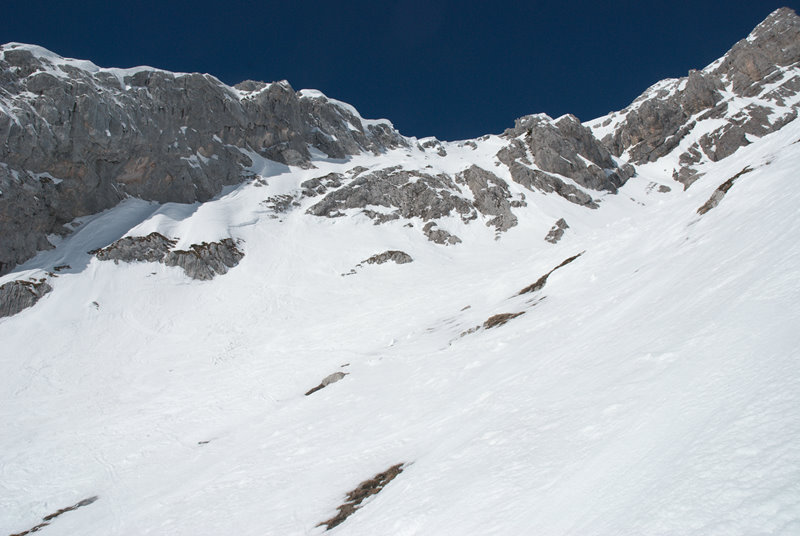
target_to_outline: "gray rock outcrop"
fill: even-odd
[[[382,264],[391,261],[397,264],[405,264],[413,262],[413,258],[408,254],[402,251],[396,250],[389,250],[382,253],[374,255],[363,261],[359,265],[366,263],[367,264]]]
[[[163,261],[166,266],[180,266],[189,277],[199,280],[211,280],[217,275],[226,274],[230,268],[235,267],[244,256],[232,239],[227,238],[217,242],[196,244],[191,246],[189,250],[175,250],[168,252]]]
[[[694,136],[679,158],[679,166],[674,170],[673,178],[688,187],[701,175],[697,165],[706,159],[713,162],[725,158],[749,143],[748,136],[760,137],[779,129],[798,116],[797,104],[786,111],[788,97],[796,95],[800,88],[800,75],[786,68],[796,65],[800,59],[800,18],[790,8],[781,8],[772,13],[744,39],[735,44],[724,56],[701,71],[691,71],[686,77],[659,82],[650,88],[625,109],[611,115],[596,128],[604,128],[617,121],[612,132],[604,136],[603,141],[616,156],[625,155],[635,164],[652,162],[673,151],[686,139]],[[698,125],[710,119],[724,119],[724,123],[695,137],[693,133]],[[733,99],[758,99],[745,106],[731,106]]]
[[[116,263],[123,262],[162,262],[169,251],[177,242],[164,236],[156,231],[144,237],[123,237],[107,247],[90,252],[100,260],[111,260]]]
[[[336,372],[327,376],[316,386],[305,393],[305,396],[308,396],[326,387],[331,384],[335,383],[343,379],[349,373],[340,372]]]
[[[432,175],[412,170],[404,170],[396,166],[359,175],[344,186],[327,193],[323,199],[309,208],[307,214],[332,218],[342,216],[347,209],[362,209],[363,213],[380,223],[393,219],[418,217],[426,221],[457,214],[465,221],[477,218],[477,212],[470,202],[463,198],[452,178],[444,174]],[[342,177],[334,179],[329,175],[319,179],[321,185],[327,180],[326,188],[334,181],[340,181]],[[370,207],[390,209],[386,211],[367,210]],[[305,191],[316,191],[312,186],[318,183],[314,182]]]
[[[507,184],[492,173],[474,165],[466,170],[456,175],[456,182],[467,186],[475,198],[473,204],[480,213],[495,217],[485,223],[490,226],[495,226],[498,231],[505,231],[517,224],[517,217],[511,212],[512,202],[512,197]]]
[[[463,242],[458,236],[454,235],[443,229],[438,228],[437,222],[428,222],[423,228],[423,232],[428,239],[429,240],[437,244],[444,245],[453,245]]]
[[[177,74],[149,68],[122,70],[101,69],[86,62],[65,59],[39,47],[8,43],[0,48],[0,237],[0,275],[48,246],[47,233],[64,234],[63,224],[75,218],[110,208],[128,195],[161,202],[187,203],[208,200],[219,192],[223,186],[240,182],[253,154],[290,165],[310,166],[309,145],[335,159],[369,150],[377,153],[409,143],[386,122],[363,122],[351,107],[329,100],[319,92],[296,93],[286,81],[269,84],[247,81],[232,88],[205,74]]]
[[[559,218],[551,228],[545,238],[545,241],[554,244],[558,243],[563,236],[565,232],[565,230],[569,228],[569,226],[564,218]]]
[[[0,318],[14,315],[27,308],[31,307],[37,303],[43,296],[52,291],[52,287],[44,280],[34,281],[17,280],[6,283],[0,286]]]
[[[536,190],[559,195],[571,202],[592,208],[597,206],[592,197],[581,188],[616,193],[617,189],[633,175],[634,171],[631,165],[618,165],[608,150],[593,134],[591,130],[581,124],[576,117],[570,115],[554,120],[544,114],[536,114],[517,119],[514,128],[506,130],[503,136],[509,140],[508,145],[500,150],[496,156],[500,162],[508,166],[512,179],[530,190]],[[562,177],[572,179],[578,186],[566,182]]]
[[[172,250],[177,241],[154,232],[144,237],[125,237],[104,248],[90,252],[100,260],[112,260],[116,263],[123,262],[160,262],[168,266],[180,266],[190,278],[201,280],[211,280],[217,275],[225,274],[231,268],[237,265],[244,256],[233,239],[228,238],[215,242],[195,244],[187,250]]]
[[[698,208],[697,212],[699,215],[703,215],[718,205],[733,185],[735,181],[743,175],[753,170],[748,166],[724,182],[714,191],[710,197],[702,206]]]

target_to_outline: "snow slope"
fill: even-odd
[[[657,184],[675,186],[659,161],[641,167],[617,195],[606,195],[594,211],[549,195],[529,193],[518,224],[497,240],[491,228],[454,219],[442,224],[464,242],[447,248],[423,239],[420,221],[375,225],[365,216],[325,219],[304,214],[312,199],[286,214],[270,211],[262,202],[269,196],[296,192],[301,181],[361,165],[371,169],[393,165],[452,173],[491,159],[502,142],[494,136],[478,141],[477,148],[446,142],[447,158],[415,149],[315,162],[316,170],[263,166],[262,179],[239,186],[202,205],[157,205],[133,200],[76,224],[78,231],[0,281],[41,276],[61,263],[72,266],[51,280],[54,290],[33,307],[0,322],[0,534],[18,534],[41,523],[43,517],[93,495],[97,502],[63,514],[41,530],[47,535],[318,535],[352,488],[390,466],[405,462],[405,470],[332,533],[345,535],[556,534],[800,534],[800,331],[800,191],[795,184],[800,162],[800,120],[718,161],[705,164],[705,175],[686,191],[658,192]],[[227,236],[243,240],[244,260],[230,272],[211,281],[194,281],[164,264],[100,262],[86,252],[125,236],[140,236],[153,231],[181,240],[181,246]],[[719,185],[749,165],[753,171],[740,177],[718,206],[701,217],[696,211]],[[366,265],[342,276],[368,257],[391,248],[407,252],[414,263]],[[563,216],[571,227],[556,246],[542,240],[553,222]],[[553,272],[540,292],[517,294],[567,258],[582,252],[582,256]],[[497,328],[472,330],[494,314],[525,312]],[[349,375],[308,397],[304,393],[337,370]]]

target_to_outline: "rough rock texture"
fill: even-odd
[[[494,315],[490,317],[484,322],[483,327],[485,329],[490,329],[496,327],[502,326],[512,319],[525,314],[522,310],[521,312],[511,313],[503,313]]]
[[[701,215],[706,213],[717,206],[733,185],[736,180],[743,175],[753,170],[748,166],[743,169],[735,175],[723,183],[714,191],[709,199],[702,206],[698,208],[697,213]]]
[[[368,498],[378,493],[390,482],[402,473],[405,464],[401,463],[393,466],[369,479],[362,482],[353,490],[348,493],[345,502],[337,508],[337,513],[334,517],[322,522],[318,526],[326,526],[326,531],[330,530],[339,525],[356,512],[361,507],[361,503]]]
[[[397,166],[358,175],[346,185],[330,192],[319,202],[308,209],[307,213],[317,216],[332,217],[343,216],[346,209],[363,209],[363,213],[380,223],[393,219],[418,217],[426,221],[456,214],[466,221],[477,218],[477,212],[470,202],[460,196],[460,192],[450,176],[444,174],[432,175],[417,171],[401,169]],[[334,179],[329,175],[319,179],[321,185],[327,188],[335,180],[341,180],[341,176]],[[305,191],[315,191],[316,182],[305,181],[312,184]],[[382,207],[388,211],[369,210],[369,207]]]
[[[209,280],[220,274],[225,274],[231,268],[237,265],[244,255],[237,247],[235,242],[229,237],[218,242],[204,243],[197,245],[192,245],[189,250],[175,250],[168,252],[163,261],[166,266],[180,266],[190,278],[201,280]]]
[[[128,195],[163,202],[191,202],[209,200],[225,185],[241,181],[251,153],[290,165],[310,166],[309,144],[334,159],[365,151],[379,152],[409,143],[386,122],[363,122],[352,107],[330,100],[319,92],[296,93],[286,81],[269,84],[248,81],[231,88],[210,75],[173,73],[147,68],[120,70],[101,69],[88,62],[64,59],[44,49],[30,45],[10,44],[0,47],[0,237],[0,275],[48,245],[46,234],[64,232],[62,225],[76,217],[108,209]]]
[[[552,273],[572,262],[582,255],[584,251],[564,260],[557,266],[542,276],[535,282],[519,291],[517,295],[521,295],[529,293],[537,292],[543,289],[546,284],[549,277]]]
[[[513,180],[532,191],[539,190],[548,193],[553,192],[570,202],[590,208],[597,208],[598,206],[591,196],[579,188],[565,182],[559,178],[548,174],[540,170],[522,165],[518,162],[514,162],[510,168],[510,173]]]
[[[635,164],[652,162],[673,151],[689,136],[696,138],[680,156],[680,164],[672,176],[687,187],[701,175],[696,165],[704,160],[719,161],[749,143],[747,136],[762,136],[776,130],[797,117],[798,109],[797,95],[800,90],[800,77],[795,66],[800,59],[800,18],[791,9],[781,8],[774,12],[753,30],[747,38],[738,42],[720,59],[701,71],[691,71],[687,77],[659,82],[650,88],[624,110],[612,114],[596,128],[603,128],[616,121],[612,132],[604,136],[603,141],[615,155],[625,155]],[[708,132],[698,127],[709,119],[725,119],[724,123]],[[743,107],[731,103],[737,97],[760,100]]]
[[[437,224],[434,222],[428,222],[423,228],[423,232],[428,239],[429,240],[435,243],[443,245],[453,245],[463,242],[460,238],[442,229],[439,229]]]
[[[44,280],[34,282],[21,280],[15,280],[0,286],[0,318],[14,315],[21,311],[34,305],[46,294],[52,291],[52,287]]]
[[[161,262],[168,266],[180,266],[190,278],[201,280],[209,280],[219,274],[225,274],[231,268],[237,265],[244,255],[238,248],[236,242],[229,238],[216,242],[196,244],[191,246],[189,250],[171,250],[177,242],[155,232],[143,237],[125,237],[104,248],[92,252],[99,260],[112,260],[116,263],[123,262]]]
[[[335,372],[325,377],[321,382],[321,383],[305,393],[305,396],[308,396],[324,388],[333,383],[335,383],[343,379],[348,374],[343,372]]]
[[[545,238],[545,241],[555,244],[560,241],[564,234],[566,229],[570,228],[565,219],[561,218],[555,222],[555,223],[549,231]]]
[[[100,260],[112,260],[116,263],[123,262],[162,262],[170,249],[176,244],[175,240],[169,239],[155,231],[144,237],[123,237],[107,247],[91,252]]]
[[[408,254],[402,251],[396,250],[387,250],[389,251],[374,255],[364,261],[360,264],[383,264],[390,261],[394,262],[397,264],[404,264],[413,262],[413,258]]]
[[[586,189],[614,192],[633,174],[633,168],[627,165],[618,166],[609,152],[597,138],[572,115],[567,115],[555,120],[543,114],[535,114],[516,119],[515,128],[506,130],[504,136],[510,139],[509,145],[497,152],[497,158],[510,169],[513,180],[532,190],[536,189],[547,192],[554,192],[576,204],[591,205],[591,197],[580,189],[566,183],[556,175],[571,179]]]
[[[495,226],[498,231],[505,231],[517,224],[517,218],[511,211],[511,201],[512,195],[509,191],[507,184],[492,173],[475,165],[456,175],[456,182],[468,186],[474,197],[474,207],[484,215],[496,216],[486,223],[490,226]]]

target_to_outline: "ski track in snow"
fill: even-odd
[[[639,174],[592,212],[553,196],[527,192],[528,208],[518,209],[519,223],[495,242],[493,228],[452,218],[440,225],[465,241],[447,249],[426,241],[419,220],[409,229],[402,221],[376,226],[364,216],[324,219],[303,214],[316,199],[274,219],[260,201],[295,190],[303,180],[362,165],[453,172],[490,160],[502,141],[492,136],[472,148],[446,142],[447,158],[404,148],[379,157],[361,155],[344,162],[319,161],[315,170],[284,169],[261,161],[268,185],[244,184],[203,205],[159,205],[133,200],[80,222],[76,232],[0,281],[41,274],[58,264],[72,265],[52,281],[54,290],[34,307],[0,321],[0,535],[26,530],[54,510],[96,494],[97,503],[62,515],[43,530],[49,535],[219,534],[286,535],[320,534],[348,490],[393,464],[406,463],[403,473],[331,533],[352,535],[543,534],[800,534],[800,375],[797,368],[800,344],[800,192],[794,183],[800,164],[800,120],[704,169],[706,174],[686,192],[653,193],[650,181],[673,185],[660,162],[637,168]],[[196,282],[164,264],[100,262],[86,253],[126,235],[144,235],[154,230],[181,240],[180,247],[230,236],[244,241],[245,259],[228,273],[209,282]],[[413,264],[365,266],[354,276],[340,277],[358,262],[390,248],[410,253]],[[695,212],[718,186],[747,165],[754,170],[737,181],[718,206],[702,217]],[[585,250],[581,257],[552,273],[542,291],[517,297],[517,293],[567,258]],[[497,328],[459,335],[497,313],[527,312]],[[549,227],[562,216],[571,227],[556,246],[543,241]],[[336,370],[349,375],[306,398],[304,393]]]

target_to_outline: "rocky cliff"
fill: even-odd
[[[298,168],[313,169],[313,158],[344,159],[367,151],[378,155],[394,149],[419,151],[445,161],[452,146],[431,138],[417,141],[400,135],[388,121],[365,121],[354,108],[315,91],[294,91],[287,82],[266,83],[246,81],[230,88],[209,74],[172,73],[151,68],[105,69],[88,62],[63,58],[40,47],[12,43],[0,47],[0,276],[50,245],[48,236],[68,233],[64,225],[77,217],[102,211],[130,196],[154,201],[187,203],[210,200],[224,187],[248,179],[255,160],[263,158]],[[355,209],[378,223],[419,217],[433,230],[435,220],[455,214],[465,222],[481,220],[501,233],[517,225],[516,211],[527,205],[524,192],[551,193],[590,210],[598,207],[601,196],[615,193],[642,165],[664,159],[674,178],[687,188],[703,173],[705,163],[717,161],[795,119],[800,102],[800,17],[787,7],[774,12],[718,61],[683,78],[664,80],[652,86],[625,109],[583,124],[571,114],[554,119],[542,114],[521,117],[495,141],[491,152],[457,170],[438,171],[393,165],[354,169],[308,179],[296,193],[281,196],[282,210],[290,210],[302,198],[315,198],[307,214],[335,218]],[[460,143],[459,147],[485,148],[488,136]]]
[[[150,68],[102,69],[89,62],[66,59],[34,45],[8,44],[0,47],[0,248],[0,275],[49,245],[46,235],[64,233],[63,224],[77,217],[110,208],[127,196],[157,201],[186,203],[211,199],[225,185],[243,181],[253,154],[292,166],[309,166],[313,149],[335,159],[365,151],[377,153],[409,143],[386,121],[364,121],[351,106],[328,99],[319,92],[295,92],[287,82],[267,83],[247,81],[230,88],[210,75],[173,73]]]

